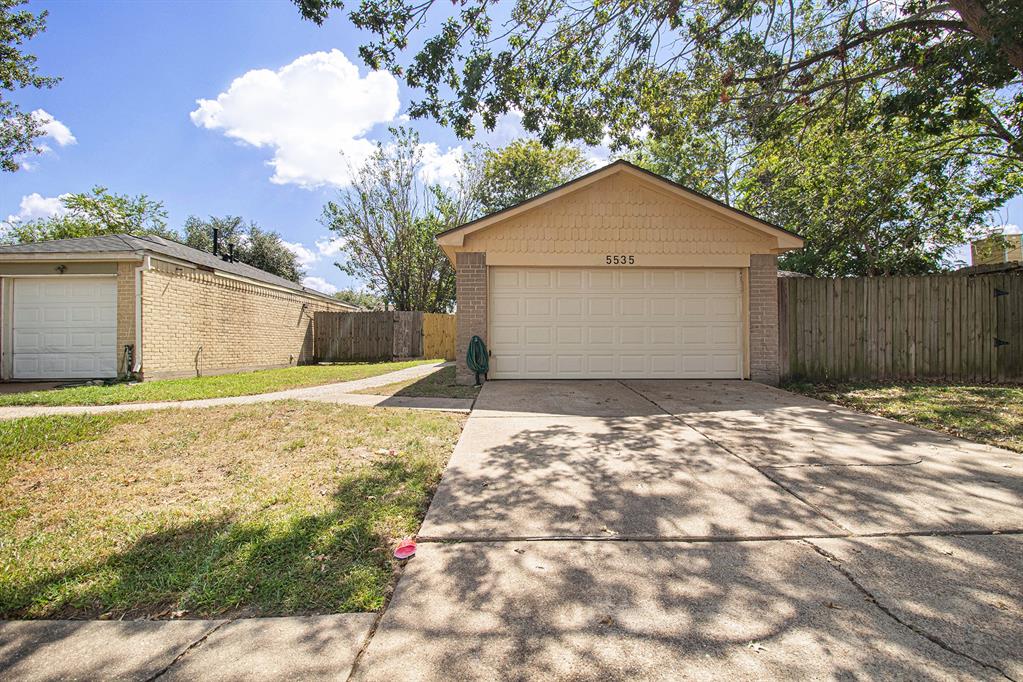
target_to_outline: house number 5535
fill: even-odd
[[[630,265],[635,264],[635,255],[606,255],[606,264],[611,265]]]

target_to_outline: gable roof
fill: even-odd
[[[0,261],[6,255],[34,255],[41,258],[51,254],[55,258],[97,254],[147,254],[169,257],[211,270],[215,270],[302,293],[325,298],[333,302],[343,304],[330,296],[287,279],[239,261],[229,262],[216,255],[156,235],[138,236],[127,234],[113,234],[91,237],[53,240],[32,243],[0,246]]]
[[[788,250],[803,247],[803,239],[796,233],[717,200],[707,195],[677,183],[625,160],[617,160],[604,166],[524,201],[439,233],[436,238],[439,244],[461,246],[464,236],[483,229],[587,186],[617,173],[625,172],[662,186],[669,190],[713,211],[739,221],[747,226],[779,238],[779,247]]]

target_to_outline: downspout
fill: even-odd
[[[143,338],[142,329],[142,304],[143,300],[142,291],[142,273],[151,269],[151,257],[145,254],[142,265],[135,268],[135,360],[132,372],[136,374],[142,369],[142,342]]]

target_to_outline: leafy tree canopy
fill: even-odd
[[[422,150],[418,134],[406,128],[392,128],[393,144],[378,143],[376,151],[360,169],[353,169],[353,184],[324,207],[322,222],[346,244],[347,261],[336,264],[345,272],[366,282],[370,292],[386,301],[396,310],[418,310],[426,312],[445,312],[451,309],[455,296],[454,269],[433,239],[438,232],[464,222],[478,211],[473,166],[466,166],[454,187],[425,186],[421,180]]]
[[[28,87],[40,89],[53,87],[59,79],[40,75],[37,70],[35,57],[22,51],[22,45],[45,29],[46,11],[35,14],[28,10],[19,8],[27,0],[0,0],[0,170],[11,172],[19,169],[17,158],[25,154],[41,152],[34,141],[42,135],[42,122],[30,112],[23,112],[6,97],[6,93]]]
[[[649,138],[633,156],[635,162],[732,205],[798,231],[807,241],[804,249],[783,256],[781,267],[817,276],[919,274],[945,268],[952,248],[990,232],[989,214],[1018,192],[1023,183],[1020,166],[994,157],[962,151],[962,140],[974,135],[979,124],[963,121],[942,136],[924,133],[905,117],[887,118],[875,109],[871,88],[864,85],[851,89],[848,96],[808,121],[797,111],[782,113],[775,125],[786,133],[759,140],[751,128],[695,112],[675,134],[657,139]]]
[[[221,253],[226,253],[230,244],[235,244],[234,255],[237,260],[298,283],[305,275],[304,269],[300,266],[296,254],[286,247],[277,232],[261,228],[254,222],[246,223],[241,217],[235,216],[211,217],[205,220],[191,215],[186,221],[184,227],[184,242],[191,247],[211,252],[213,246],[212,231],[217,228],[220,232],[220,243]]]
[[[482,152],[482,158],[476,161],[482,165],[478,192],[480,208],[484,214],[491,213],[526,200],[564,183],[590,170],[591,165],[578,147],[565,145],[549,148],[532,139],[517,139],[501,149],[489,149]]]
[[[115,194],[100,186],[96,186],[90,192],[65,195],[61,199],[63,211],[52,217],[24,222],[8,224],[4,236],[4,241],[11,243],[27,243],[48,240],[87,237],[123,233],[142,236],[152,234],[175,239],[176,233],[167,226],[167,212],[162,202],[153,200],[144,194],[133,196]]]
[[[685,102],[733,104],[729,116],[755,125],[763,136],[788,111],[810,119],[844,100],[852,86],[865,83],[874,86],[874,109],[925,134],[945,134],[964,121],[976,124],[969,134],[986,143],[986,153],[1023,161],[1023,4],[1016,0],[906,0],[842,0],[790,3],[769,0],[731,0],[584,2],[515,0],[510,8],[483,0],[466,0],[447,11],[448,3],[362,0],[347,13],[354,25],[371,35],[359,53],[372,68],[388,68],[424,94],[409,110],[414,117],[428,116],[453,127],[461,136],[472,137],[478,119],[489,129],[508,111],[522,111],[524,128],[540,134],[542,141],[581,139],[595,145],[606,133],[616,144],[629,144],[639,130],[648,128],[656,139],[672,132],[685,117]],[[303,17],[322,24],[331,11],[345,8],[345,0],[294,0]]]
[[[367,291],[352,289],[344,289],[334,293],[334,298],[346,303],[357,306],[369,311],[377,311],[386,310],[385,301],[380,297]]]

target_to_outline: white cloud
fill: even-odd
[[[63,123],[54,117],[48,112],[42,109],[37,109],[32,112],[32,116],[39,122],[45,138],[52,139],[60,147],[76,144],[77,140],[68,127]],[[49,148],[44,142],[43,146],[47,151]]]
[[[387,71],[373,71],[361,77],[358,69],[340,50],[307,54],[275,71],[267,69],[252,70],[235,79],[228,88],[214,99],[197,99],[198,108],[189,114],[195,126],[223,131],[226,136],[259,148],[273,148],[273,157],[269,163],[274,169],[271,181],[278,184],[294,184],[308,188],[325,185],[346,186],[350,181],[350,166],[358,167],[373,151],[373,143],[364,137],[374,125],[393,121],[400,108],[397,80]]]
[[[464,151],[461,146],[450,148],[442,154],[437,143],[429,142],[420,145],[422,156],[422,165],[419,172],[420,181],[430,184],[439,184],[445,186],[453,185],[457,179],[460,171],[460,165],[464,156]]]
[[[329,295],[333,295],[339,290],[338,287],[332,284],[323,278],[314,276],[304,277],[302,281],[303,286],[310,288]]]
[[[1011,234],[1019,234],[1023,233],[1023,229],[1018,225],[1009,223],[1003,225],[999,228],[1002,234],[1008,235]]]
[[[281,239],[282,244],[290,251],[296,255],[299,265],[303,267],[307,267],[319,260],[319,254],[306,247],[299,242],[293,243]]]
[[[8,216],[5,223],[12,224],[43,218],[61,215],[67,212],[61,201],[67,194],[54,197],[44,197],[38,193],[34,193],[23,196],[19,204],[19,209],[17,213]]]
[[[344,248],[345,244],[345,240],[341,238],[324,237],[316,240],[315,244],[320,254],[325,257],[333,257],[339,254]]]

